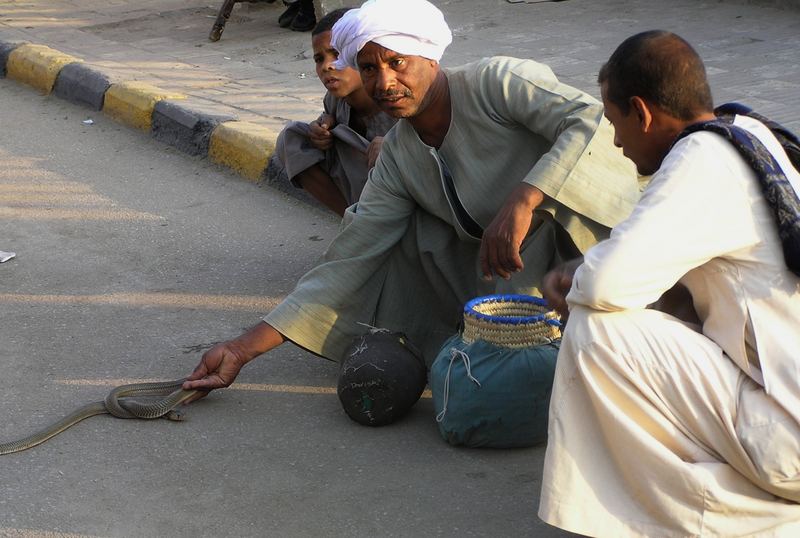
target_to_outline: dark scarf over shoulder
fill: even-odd
[[[731,142],[757,176],[763,193],[773,212],[782,244],[784,257],[788,267],[795,275],[800,276],[800,199],[774,157],[760,141],[748,131],[733,125],[733,115],[742,115],[752,117],[767,126],[783,147],[794,167],[800,171],[800,142],[795,135],[780,125],[753,112],[748,108],[737,103],[728,103],[714,110],[717,119],[691,125],[678,135],[675,142],[692,133],[699,131],[710,131],[722,136]]]

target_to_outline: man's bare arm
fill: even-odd
[[[526,183],[521,183],[512,192],[493,220],[484,232],[480,250],[480,262],[484,279],[491,280],[493,273],[507,280],[514,272],[523,270],[523,263],[520,254],[520,248],[525,238],[529,233],[534,211],[544,199],[544,194],[538,188]]]
[[[201,361],[183,384],[183,390],[200,390],[206,393],[211,390],[231,385],[244,365],[264,353],[276,347],[285,341],[285,337],[273,327],[265,322],[261,322],[243,334],[231,340],[215,345],[203,355]],[[200,393],[194,400],[202,397],[206,394]]]

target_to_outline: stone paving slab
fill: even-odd
[[[318,115],[324,90],[314,74],[309,33],[298,33],[277,27],[277,18],[284,8],[281,3],[236,4],[221,41],[210,43],[207,37],[222,1],[218,0],[118,0],[99,2],[92,0],[28,0],[24,2],[0,0],[0,43],[26,41],[72,55],[115,80],[151,85],[168,95],[184,94],[208,113],[232,117],[277,133],[289,119],[312,119]],[[800,0],[674,0],[668,3],[657,0],[570,0],[562,2],[512,3],[502,0],[434,0],[444,13],[454,32],[454,41],[442,60],[443,65],[457,65],[489,55],[507,55],[532,58],[549,65],[562,80],[599,97],[596,79],[598,68],[620,41],[635,32],[659,27],[677,32],[693,43],[706,61],[716,102],[741,101],[795,131],[800,131],[800,107],[796,106],[800,92]],[[0,45],[0,60],[9,53]],[[353,5],[358,1],[338,2]]]

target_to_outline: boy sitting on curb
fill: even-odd
[[[310,124],[296,121],[289,122],[279,136],[276,145],[276,154],[292,184],[303,189],[339,215],[343,215],[345,208],[357,201],[365,184],[368,172],[376,162],[383,136],[397,120],[382,111],[364,89],[358,71],[351,68],[337,70],[332,66],[339,54],[331,45],[331,28],[349,8],[343,8],[331,12],[321,19],[312,32],[312,44],[317,75],[328,91],[323,99],[324,113]]]

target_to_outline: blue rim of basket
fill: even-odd
[[[558,319],[546,318],[545,313],[532,316],[502,316],[490,315],[475,311],[475,307],[479,305],[489,303],[510,302],[535,304],[539,306],[548,307],[547,303],[543,298],[528,295],[516,294],[496,294],[475,298],[466,303],[464,307],[464,313],[469,316],[492,323],[519,325],[544,322],[552,326],[560,327],[561,323]]]

